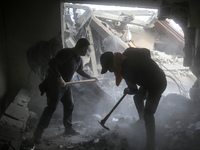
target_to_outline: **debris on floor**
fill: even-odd
[[[57,124],[52,124],[46,129],[44,134],[42,143],[38,145],[35,145],[35,150],[54,150],[58,149],[77,150],[143,150],[145,143],[145,131],[144,122],[137,122],[135,118],[130,116],[122,115],[116,111],[106,123],[106,127],[107,125],[111,130],[109,131],[105,129],[100,125],[98,121],[102,119],[100,115],[96,114],[92,117],[81,121],[75,121],[73,125],[76,130],[80,133],[80,135],[72,136],[64,136],[64,127]],[[200,104],[190,99],[178,94],[169,94],[161,98],[160,104],[157,111],[155,115],[156,121],[156,141],[158,150],[198,150],[200,146],[199,142],[200,138],[200,109],[199,111]],[[27,139],[31,138],[27,136]],[[32,131],[27,132],[31,133]]]

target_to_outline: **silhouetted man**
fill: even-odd
[[[65,82],[69,82],[72,78],[75,72],[84,77],[90,79],[97,79],[98,78],[92,77],[83,70],[83,64],[81,56],[85,56],[89,47],[90,44],[88,40],[84,38],[80,38],[77,42],[74,48],[66,48],[58,52],[55,57],[50,60],[49,63],[49,67],[45,79],[39,86],[41,93],[42,94],[46,93],[47,101],[47,106],[44,110],[34,133],[34,142],[37,144],[41,142],[41,140],[42,134],[45,128],[47,128],[59,102],[60,99],[62,103],[64,108],[64,114],[63,121],[65,129],[65,134],[72,134],[70,135],[79,134],[72,127],[72,114],[74,106],[74,103],[72,95],[70,86],[65,84]]]
[[[144,119],[145,123],[146,133],[146,150],[155,150],[155,123],[154,114],[156,111],[161,95],[164,91],[166,87],[167,83],[166,81],[166,77],[163,71],[159,67],[156,62],[151,59],[150,52],[148,49],[142,48],[128,48],[122,53],[124,54],[119,53],[107,52],[101,55],[100,59],[102,67],[101,73],[103,74],[107,72],[107,70],[114,73],[116,77],[116,84],[118,87],[123,77],[128,87],[124,89],[124,94],[129,94],[134,95],[134,102],[136,106],[139,116],[140,120]],[[146,103],[143,101],[146,100]]]

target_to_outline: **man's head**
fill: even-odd
[[[113,66],[113,55],[114,57],[113,52],[108,51],[108,52],[103,53],[100,57],[100,62],[102,67],[101,74],[105,74],[108,70],[111,72],[113,72],[112,68]]]
[[[76,52],[77,50],[78,55],[83,56],[85,56],[89,47],[90,44],[88,40],[84,38],[80,38],[77,42],[75,46]]]

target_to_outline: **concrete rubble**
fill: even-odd
[[[0,148],[2,148],[6,150],[15,149],[17,150],[20,149],[21,138],[22,134],[25,130],[27,125],[27,120],[29,119],[30,115],[29,109],[28,108],[28,104],[30,100],[31,99],[27,90],[23,89],[21,89],[17,95],[14,100],[8,107],[5,112],[1,117],[0,122],[1,129],[0,136]]]
[[[144,148],[145,140],[145,135],[144,122],[140,123],[137,122],[137,117],[134,107],[128,108],[126,109],[132,109],[133,115],[127,114],[123,111],[122,107],[127,107],[127,104],[131,97],[127,97],[126,102],[122,103],[117,110],[113,114],[106,124],[112,131],[105,130],[98,122],[104,117],[97,114],[92,115],[88,118],[81,121],[74,121],[74,128],[81,134],[77,136],[63,136],[64,128],[62,125],[52,123],[45,131],[42,144],[35,145],[35,150],[47,149],[52,150],[60,149],[75,150],[130,150],[134,149],[139,150]],[[166,96],[162,97],[160,104],[157,111],[155,115],[156,121],[156,133],[157,149],[160,150],[198,150],[200,146],[199,142],[200,136],[200,112],[199,108],[200,104],[188,98],[179,94],[169,94]],[[25,139],[31,139],[31,130],[26,135]]]

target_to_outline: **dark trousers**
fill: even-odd
[[[145,123],[146,133],[146,148],[149,150],[154,150],[155,148],[155,120],[154,115],[156,111],[158,105],[162,94],[165,88],[157,90],[147,90],[143,88],[140,87],[138,91],[134,96],[134,102],[136,106],[139,116],[140,119],[144,119]],[[146,100],[146,103],[144,103],[144,100]]]
[[[36,129],[34,135],[40,137],[43,132],[45,128],[47,128],[54,113],[60,100],[62,100],[61,101],[63,105],[64,116],[63,119],[63,123],[65,127],[66,128],[70,128],[72,125],[72,114],[74,106],[74,103],[70,86],[64,87],[59,87],[57,86],[57,82],[55,79],[51,79],[47,78],[46,81],[46,89],[47,105],[44,110],[42,114]]]

